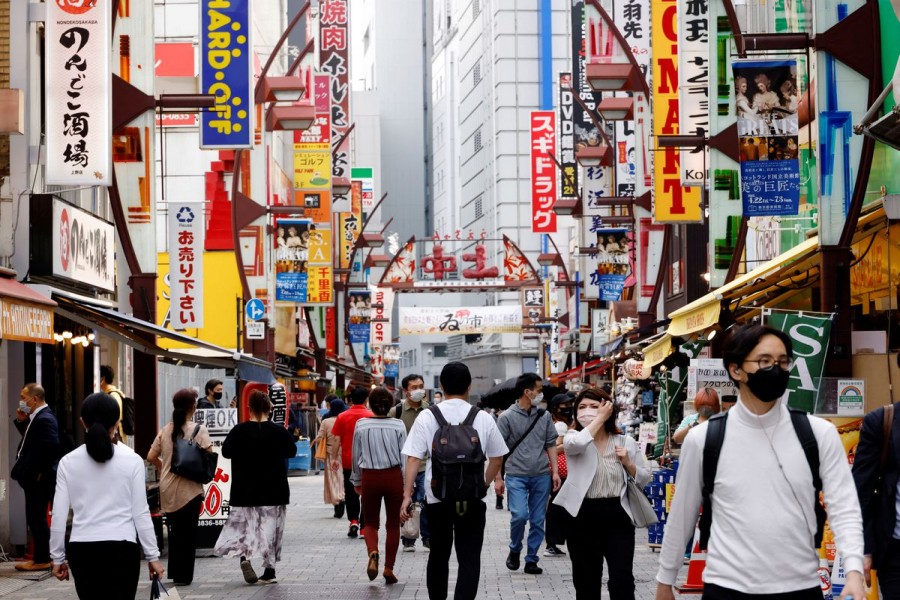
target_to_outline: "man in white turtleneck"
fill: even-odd
[[[793,365],[791,340],[784,332],[757,325],[738,328],[728,339],[724,355],[725,368],[741,392],[739,402],[729,411],[712,494],[712,517],[704,575],[704,600],[743,600],[749,595],[778,594],[779,600],[821,600],[822,594],[817,571],[819,560],[814,543],[816,523],[812,474],[783,398]],[[830,525],[848,576],[842,597],[864,600],[862,520],[851,471],[835,426],[821,418],[808,417],[818,447],[822,484]],[[681,452],[676,490],[666,527],[657,580],[656,600],[673,600],[673,586],[682,563],[684,548],[693,535],[702,503],[702,470],[703,450],[710,421],[696,427],[686,436]]]

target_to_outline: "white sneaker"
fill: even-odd
[[[415,552],[415,546],[413,545],[404,545],[403,548],[403,552]]]

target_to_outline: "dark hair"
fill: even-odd
[[[324,402],[329,403],[329,404],[335,400],[338,399],[338,396],[334,394],[327,394],[324,398]]]
[[[377,388],[372,390],[368,397],[369,407],[376,416],[386,416],[395,403],[392,395],[386,388]]]
[[[574,401],[574,397],[567,393],[561,393],[553,396],[548,404],[548,410],[553,411],[559,408],[559,406],[566,403],[570,403]]]
[[[363,386],[357,386],[350,392],[350,400],[353,405],[361,405],[365,403],[369,396],[369,389]]]
[[[99,372],[100,377],[108,384],[112,384],[115,378],[115,374],[113,368],[109,365],[101,365]]]
[[[259,416],[270,414],[272,405],[269,396],[264,392],[260,390],[255,390],[251,392],[248,401],[248,406],[249,410]]]
[[[578,422],[578,411],[580,403],[583,399],[593,400],[598,402],[609,401],[612,403],[612,412],[609,417],[604,423],[603,428],[608,434],[613,435],[620,433],[616,423],[619,411],[618,407],[609,394],[600,388],[592,387],[584,390],[577,395],[575,399],[575,408],[574,413],[575,429],[581,430],[585,428]]]
[[[523,396],[526,390],[534,388],[535,384],[542,381],[541,377],[535,373],[522,373],[516,380],[514,391],[514,397],[517,399]]]
[[[342,399],[335,397],[331,402],[330,409],[325,418],[336,417],[348,408]]]
[[[401,384],[404,391],[408,389],[409,384],[413,381],[418,380],[424,381],[423,376],[416,374],[410,374],[402,379]]]
[[[446,394],[450,396],[462,396],[466,394],[471,385],[472,379],[469,369],[465,364],[458,362],[450,362],[445,365],[442,370],[439,379],[441,386]]]
[[[183,427],[186,422],[188,413],[196,407],[197,393],[192,389],[185,388],[176,392],[173,397],[173,407],[172,420],[173,424],[172,439],[174,443],[179,437],[183,437]]]
[[[754,324],[733,328],[724,343],[723,362],[730,379],[736,383],[729,370],[729,365],[736,364],[740,369],[746,358],[760,342],[765,335],[773,335],[783,342],[788,357],[793,357],[793,347],[790,337],[782,331],[766,326]]]
[[[85,436],[85,444],[87,452],[92,459],[101,463],[108,461],[113,456],[114,446],[110,438],[109,429],[119,421],[120,415],[119,405],[116,400],[106,393],[95,393],[88,396],[84,401],[81,408],[81,418],[88,429]]]
[[[205,394],[208,395],[212,391],[213,391],[215,387],[223,383],[221,380],[215,379],[210,379],[205,386]]]

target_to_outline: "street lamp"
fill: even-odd
[[[345,177],[332,177],[332,193],[337,196],[344,196],[350,193],[352,188],[351,181]]]
[[[586,146],[576,151],[575,156],[577,161],[581,166],[586,168],[604,166],[612,166],[613,160],[613,154],[612,147],[606,143],[602,143],[598,146]]]
[[[266,131],[291,130],[306,130],[312,125],[316,118],[316,113],[314,105],[305,105],[298,104],[283,106],[273,105],[266,113]]]
[[[596,108],[605,121],[616,121],[633,120],[634,110],[634,101],[633,97],[604,97]]]
[[[582,216],[582,201],[580,197],[576,198],[568,198],[558,199],[554,205],[554,211],[559,215],[563,215],[575,217],[579,217]]]
[[[595,62],[585,64],[586,77],[590,86],[594,91],[601,92],[634,90],[638,85],[638,79],[642,78],[640,69],[623,57],[623,62],[607,62],[603,63]]]
[[[302,77],[296,76],[283,76],[279,77],[271,76],[266,76],[260,80],[259,85],[257,86],[255,95],[256,103],[261,104],[272,102],[297,102],[302,98],[306,91],[306,83]]]

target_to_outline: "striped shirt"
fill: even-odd
[[[618,436],[607,436],[607,440],[602,450],[594,444],[594,450],[598,455],[598,467],[585,497],[591,499],[606,498],[619,498],[625,485],[625,480],[623,472],[624,467],[615,453],[615,449]]]
[[[361,485],[361,470],[366,469],[381,470],[399,466],[403,468],[405,460],[400,454],[406,440],[406,428],[402,420],[384,417],[384,418],[366,418],[358,421],[354,433],[352,449],[352,472],[350,480],[355,487]]]

